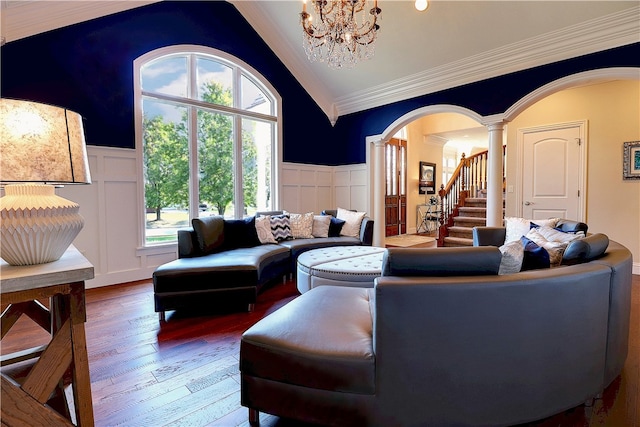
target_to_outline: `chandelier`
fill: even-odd
[[[374,53],[374,43],[380,27],[377,22],[380,18],[381,9],[377,5],[377,0],[373,0],[373,7],[369,10],[367,6],[369,0],[311,0],[313,16],[306,9],[306,0],[303,0],[303,10],[301,14],[301,21],[303,29],[303,46],[310,61],[327,62],[330,68],[353,67],[358,61],[371,58]]]

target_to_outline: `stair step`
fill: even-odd
[[[487,198],[466,198],[465,201],[465,207],[486,207],[487,202]],[[503,198],[503,208],[505,204],[505,201]]]
[[[458,216],[454,218],[454,226],[460,226],[464,227],[465,226],[469,227],[480,226],[486,225],[486,217],[468,217]]]
[[[470,207],[464,206],[466,207],[461,207],[458,209],[459,213],[459,216],[464,217],[486,217],[486,208],[482,207]]]
[[[449,233],[449,237],[454,237],[472,239],[473,235],[473,228],[471,227],[452,226],[448,228]]]
[[[444,240],[444,246],[447,247],[473,246],[473,242],[472,239],[461,238],[457,237],[445,237]]]

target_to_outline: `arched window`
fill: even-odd
[[[279,140],[279,97],[267,81],[242,61],[223,52],[199,46],[175,46],[150,52],[134,62],[136,93],[136,135],[142,174],[145,232],[143,243],[147,245],[177,241],[177,229],[189,227],[192,218],[210,215],[222,215],[228,218],[239,218],[276,207],[277,172]]]

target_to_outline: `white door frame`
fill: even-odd
[[[573,219],[579,221],[585,222],[586,204],[587,195],[586,190],[586,184],[587,146],[588,140],[587,136],[588,120],[580,120],[576,121],[544,125],[518,129],[517,132],[517,145],[516,154],[517,158],[516,185],[517,190],[515,195],[516,211],[516,216],[523,217],[523,202],[524,180],[523,172],[524,166],[524,138],[525,134],[534,133],[544,131],[551,131],[575,127],[579,128],[580,141],[579,150],[578,179],[578,190],[580,195],[578,206],[578,217]]]

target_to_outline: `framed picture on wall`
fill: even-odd
[[[627,180],[631,180],[640,179],[640,141],[633,141],[629,142],[625,142],[623,146],[623,179]]]
[[[436,190],[436,164],[434,163],[419,161],[419,194],[435,194]]]

